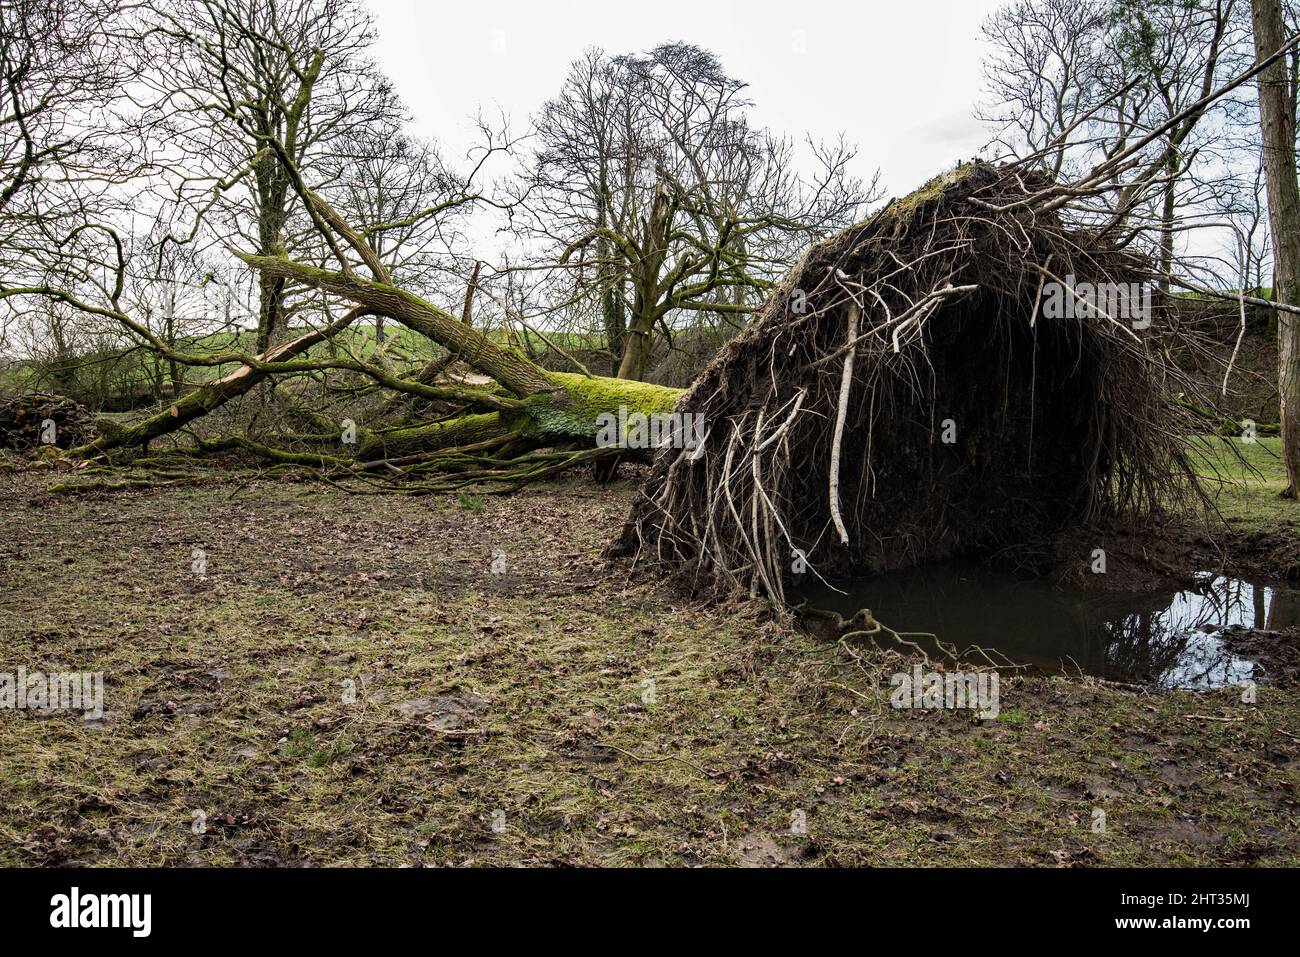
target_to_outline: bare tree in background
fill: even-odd
[[[469,176],[458,175],[448,164],[435,144],[381,128],[360,130],[345,138],[338,153],[322,162],[324,178],[330,184],[320,189],[349,221],[356,224],[395,279],[408,288],[430,297],[464,288],[474,267],[458,216],[471,208],[472,183],[490,150],[484,150]],[[376,340],[385,341],[383,317],[375,317]],[[494,133],[483,128],[486,140]],[[440,209],[442,215],[431,215],[429,211]]]
[[[1055,176],[1075,175],[1090,165],[1117,157],[1156,128],[1163,132],[1121,168],[1113,169],[1109,189],[1095,197],[1099,221],[1126,224],[1142,233],[1149,223],[1159,230],[1155,250],[1166,292],[1174,269],[1175,244],[1181,209],[1200,205],[1233,173],[1214,161],[1215,124],[1208,114],[1225,111],[1230,100],[1195,108],[1234,67],[1240,67],[1245,31],[1237,0],[1136,2],[1131,0],[1016,0],[989,17],[982,29],[992,51],[985,63],[987,101],[979,115],[994,128],[994,143],[1017,158],[1038,156]]]
[[[1219,0],[1209,3],[1118,1],[1115,11],[1119,49],[1126,62],[1126,72],[1141,77],[1150,94],[1148,126],[1155,127],[1180,116],[1158,141],[1147,164],[1139,167],[1131,183],[1119,195],[1121,209],[1151,184],[1157,188],[1160,237],[1158,255],[1163,291],[1167,293],[1174,268],[1175,238],[1179,207],[1196,201],[1179,195],[1180,185],[1192,170],[1196,152],[1213,133],[1204,110],[1187,109],[1210,94],[1232,63],[1232,53],[1245,35],[1234,33],[1235,0]]]
[[[986,102],[976,115],[994,129],[994,142],[1016,158],[1041,153],[1045,164],[1056,177],[1069,172],[1073,142],[1067,135],[1089,119],[1118,92],[1113,71],[1107,68],[1106,42],[1111,0],[1016,0],[993,13],[980,27],[990,52],[984,64]],[[1113,104],[1119,116],[1128,116],[1142,102],[1129,99]]]
[[[605,338],[620,378],[644,378],[656,333],[667,333],[674,317],[683,313],[705,313],[742,322],[806,243],[852,221],[876,194],[847,172],[854,151],[841,144],[813,150],[818,170],[809,180],[798,175],[792,142],[750,125],[744,84],[726,74],[711,52],[686,44],[668,44],[641,56],[611,56],[595,49],[573,64],[561,93],[546,105],[535,121],[539,145],[523,179],[515,221],[557,267],[554,301],[567,305],[580,300],[598,302]]]
[[[42,329],[51,311],[43,305],[29,310],[20,305],[23,288],[42,286],[52,274],[72,286],[92,281],[102,273],[103,221],[126,206],[126,197],[119,189],[137,171],[133,159],[114,137],[113,108],[125,77],[113,35],[121,17],[116,0],[0,0],[0,297],[7,299],[6,320],[24,319]],[[26,329],[7,328],[17,339],[27,339]]]
[[[138,10],[139,57],[141,118],[157,164],[164,168],[162,198],[176,210],[178,240],[251,247],[264,255],[298,254],[319,255],[319,236],[301,212],[294,218],[292,169],[309,171],[361,131],[393,136],[401,120],[400,107],[387,81],[367,56],[373,37],[369,16],[354,0],[152,0]],[[260,278],[255,350],[262,352],[285,338],[295,307],[282,280]]]
[[[126,298],[133,314],[163,342],[173,350],[205,334],[234,331],[234,324],[228,321],[217,326],[214,314],[222,315],[214,306],[220,299],[229,299],[229,287],[217,280],[214,264],[205,257],[196,245],[167,242],[166,226],[160,223],[156,229],[136,241],[128,259],[131,275]],[[146,353],[151,390],[158,400],[179,397],[187,390],[187,369],[181,362],[153,353]],[[119,326],[116,333],[125,340],[124,349],[130,349],[137,343]]]

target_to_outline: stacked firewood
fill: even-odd
[[[21,452],[31,452],[45,445],[65,449],[88,442],[95,434],[94,417],[86,407],[67,397],[45,393],[29,393],[0,402],[0,448]]]

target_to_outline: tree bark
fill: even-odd
[[[1297,182],[1295,147],[1295,119],[1290,102],[1285,57],[1268,66],[1259,76],[1259,102],[1270,221],[1274,250],[1274,302],[1300,304],[1300,186]],[[1280,431],[1289,484],[1283,495],[1295,499],[1300,482],[1300,325],[1295,314],[1275,309],[1278,330],[1279,360]],[[1286,40],[1280,0],[1252,0],[1256,61],[1261,62],[1281,48]]]
[[[618,372],[618,378],[643,380],[653,349],[653,334],[659,298],[660,275],[668,252],[668,234],[671,228],[673,208],[668,184],[662,180],[657,187],[651,210],[644,223],[643,251],[634,280],[636,288],[633,317],[626,330],[623,352]]]
[[[1176,147],[1170,147],[1164,172],[1169,179],[1163,191],[1161,218],[1159,291],[1163,300],[1169,295],[1173,264],[1175,231],[1177,211],[1176,196],[1176,174],[1180,164],[1179,153]]]

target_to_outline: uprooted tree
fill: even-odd
[[[663,451],[629,517],[617,550],[635,558],[675,567],[702,587],[737,586],[781,599],[798,579],[909,566],[968,552],[989,553],[1048,539],[1065,528],[1108,516],[1136,522],[1197,491],[1197,480],[1184,443],[1193,414],[1170,398],[1188,387],[1148,330],[1163,324],[1158,316],[1143,315],[1139,288],[1159,277],[1152,264],[1103,235],[1068,229],[1053,206],[1064,195],[1058,183],[1022,169],[973,163],[958,168],[811,250],[768,302],[757,324],[728,346],[688,391],[680,405],[707,423],[706,455]],[[1064,278],[1077,275],[1118,292],[1104,301]]]
[[[259,278],[311,305],[324,318],[316,327],[253,353],[234,347],[214,353],[179,347],[131,314],[124,294],[130,253],[111,226],[79,226],[59,249],[81,249],[83,287],[95,275],[99,299],[40,281],[0,286],[0,298],[42,297],[119,328],[161,360],[194,367],[236,367],[129,427],[104,425],[96,437],[66,451],[69,460],[131,461],[234,452],[337,479],[392,479],[409,491],[445,490],[485,481],[506,489],[586,463],[614,461],[628,449],[595,442],[604,417],[691,411],[705,417],[704,449],[664,449],[624,534],[625,547],[779,596],[790,560],[885,565],[971,546],[992,547],[1107,510],[1129,517],[1152,512],[1181,475],[1194,486],[1167,403],[1177,384],[1156,351],[1105,310],[1064,323],[1038,314],[1038,296],[1048,281],[1064,288],[1073,273],[1124,286],[1151,275],[1122,216],[1093,215],[1086,230],[1064,224],[1065,208],[1112,192],[1125,171],[1144,171],[1124,189],[1159,190],[1159,171],[1140,164],[1143,149],[1204,106],[1204,97],[1067,184],[1044,173],[1038,153],[1007,167],[968,165],[811,249],[769,300],[755,325],[716,360],[689,392],[593,374],[553,342],[575,371],[553,372],[474,327],[469,320],[478,277],[471,278],[460,318],[399,282],[373,240],[395,223],[356,224],[314,183],[280,130],[255,128],[256,163],[274,162],[308,241],[229,250]],[[343,439],[338,420],[289,394],[292,426],[268,441],[240,429],[204,436],[192,427],[225,404],[293,377],[321,377],[338,373],[349,390],[398,394],[405,414],[351,423]],[[394,321],[442,352],[411,373],[351,350],[344,333],[365,316]],[[462,183],[449,197],[399,220],[403,227],[482,199]],[[933,449],[935,419],[951,418],[962,436],[954,450]],[[292,88],[308,98],[324,55],[316,51]],[[725,243],[705,250],[709,271],[729,269]],[[1266,60],[1207,97],[1220,97],[1265,67]],[[190,440],[140,454],[158,440],[183,432]]]
[[[699,588],[741,588],[783,600],[797,580],[913,565],[966,552],[998,553],[1106,518],[1134,524],[1176,505],[1206,500],[1186,440],[1196,432],[1194,390],[1153,331],[1170,325],[1133,301],[1134,291],[1162,284],[1161,262],[1132,245],[1136,235],[1113,210],[1071,224],[1063,213],[1113,191],[1116,175],[1139,166],[1142,151],[1178,123],[1281,59],[1298,40],[1293,36],[1232,81],[1200,98],[1071,182],[1058,182],[1040,164],[1054,144],[1019,162],[1002,166],[968,163],[808,251],[766,303],[755,324],[726,347],[690,388],[677,407],[703,418],[708,432],[704,454],[662,451],[612,551],[676,571]],[[1140,192],[1160,189],[1158,170],[1148,169],[1127,187]],[[1236,299],[1295,313],[1295,304],[1254,299],[1237,290]],[[1163,290],[1151,308],[1167,312],[1172,306]]]

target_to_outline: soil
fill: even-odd
[[[64,495],[48,490],[62,476],[32,471],[0,474],[0,671],[103,671],[107,713],[98,721],[68,712],[0,710],[0,865],[1043,865],[1293,865],[1300,861],[1300,693],[1295,684],[1295,629],[1281,634],[1293,662],[1249,704],[1239,690],[1159,692],[1076,677],[1004,676],[997,720],[978,720],[971,711],[892,709],[889,677],[909,664],[867,647],[848,647],[798,631],[758,601],[700,606],[601,557],[638,487],[635,474],[602,488],[579,477],[507,498],[352,496],[315,484],[261,481],[248,476],[190,486]],[[1177,536],[1155,563],[1176,573],[1218,551]],[[1264,531],[1230,561],[1296,553],[1294,537],[1271,545]],[[1142,552],[1112,544],[1116,571]]]

